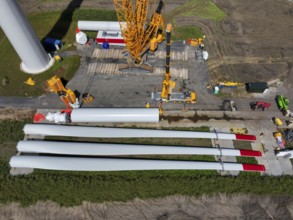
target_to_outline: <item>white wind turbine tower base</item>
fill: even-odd
[[[39,40],[20,7],[16,1],[17,0],[0,0],[0,25],[5,34],[18,54],[22,61],[20,66],[21,70],[27,73],[33,74],[37,74],[45,71],[53,65],[54,61],[46,52],[42,46]]]

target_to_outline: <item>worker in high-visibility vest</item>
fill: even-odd
[[[150,103],[146,102],[146,103],[145,107],[148,108],[152,107],[151,106]]]

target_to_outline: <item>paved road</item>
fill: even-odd
[[[0,97],[0,107],[4,107],[23,108],[30,108],[34,109],[41,108],[64,108],[63,104],[60,100],[58,96],[54,94],[47,94],[49,95],[45,95],[38,97]]]
[[[40,97],[8,97],[4,96],[0,97],[0,107],[30,108],[52,108],[50,109],[59,108],[63,108],[65,107],[56,94],[48,94]],[[100,97],[95,96],[95,103],[87,107],[144,107],[145,102],[149,101],[148,98],[137,97],[138,95],[134,92],[128,95],[128,99],[123,101],[122,105],[118,94],[120,89],[123,90],[123,85],[117,86],[112,89],[114,89],[111,96],[104,99]],[[200,97],[196,105],[186,105],[188,110],[195,110],[218,111],[227,111],[231,110],[230,105],[230,101],[229,99],[213,97],[214,98],[209,97],[208,95],[204,95],[207,97],[204,99]],[[262,114],[266,114],[269,112],[273,114],[280,113],[274,100],[268,99],[256,99],[233,98],[233,100],[236,104],[238,111],[245,111],[249,114],[257,114],[260,112],[253,112],[250,110],[249,103],[251,101],[266,101],[272,103],[270,110],[266,112],[262,112]],[[165,104],[165,110],[181,110],[182,106],[181,104],[171,104],[167,106]],[[102,80],[98,90],[100,92],[100,96],[107,95],[103,88],[108,86],[105,83],[104,86]],[[290,109],[293,109],[292,101],[290,104]],[[213,99],[212,103],[210,102]]]

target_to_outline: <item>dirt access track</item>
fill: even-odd
[[[204,19],[197,17],[188,17],[176,16],[176,26],[183,25],[196,25],[200,26],[207,37],[206,44],[206,48],[209,53],[209,59],[208,63],[212,81],[227,80],[242,82],[267,81],[278,79],[285,81],[289,87],[293,88],[293,69],[292,65],[293,55],[293,2],[289,0],[247,0],[243,1],[227,0],[212,0],[218,7],[225,12],[227,16],[220,22]],[[61,10],[66,8],[71,1],[70,0],[54,1],[26,0],[21,0],[20,2],[27,13],[31,13],[57,9]],[[80,4],[82,8],[113,9],[113,1],[99,0],[72,0],[78,5]],[[164,12],[168,13],[173,9],[187,2],[187,0],[165,0],[166,7]],[[74,3],[70,5],[74,8]]]
[[[0,219],[7,219],[23,220],[28,219],[59,219],[68,220],[91,219],[104,220],[108,219],[115,220],[149,219],[166,220],[168,219],[177,220],[212,219],[292,219],[293,215],[292,209],[293,207],[293,201],[292,196],[265,196],[239,195],[230,195],[220,194],[220,195],[196,197],[182,196],[170,196],[163,198],[143,200],[137,199],[127,202],[121,202],[94,204],[96,203],[85,202],[81,205],[72,207],[61,207],[57,204],[49,201],[45,202],[38,202],[37,204],[26,207],[22,207],[16,203],[12,203],[4,205],[0,205]]]

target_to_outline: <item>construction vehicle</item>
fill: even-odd
[[[288,110],[289,102],[288,98],[285,98],[285,97],[281,95],[277,95],[276,99],[277,103],[278,106],[281,111]]]
[[[47,91],[53,92],[57,94],[64,103],[67,109],[78,108],[79,106],[78,100],[74,92],[70,89],[66,89],[63,84],[61,80],[58,76],[55,75],[50,79],[46,81],[43,85],[43,88]]]
[[[276,126],[282,126],[283,124],[282,120],[280,118],[276,117],[274,117],[273,119],[273,123],[274,122]]]
[[[143,62],[143,55],[149,50],[154,51],[157,49],[157,45],[163,41],[164,39],[163,31],[164,27],[162,12],[163,5],[163,1],[160,0],[156,10],[152,14],[150,9],[148,10],[150,5],[149,0],[136,0],[136,4],[134,5],[132,0],[114,0],[114,4],[118,20],[119,21],[122,33],[126,46],[126,48],[130,55],[131,59],[128,59],[128,64],[120,65],[119,68],[120,70],[124,69],[133,68],[141,68],[148,71],[152,72],[153,68],[149,65]],[[147,23],[148,11],[151,16],[150,22]]]
[[[176,84],[175,82],[171,80],[170,61],[171,40],[171,36],[172,26],[171,24],[168,24],[166,30],[166,56],[165,75],[164,73],[165,78],[162,83],[162,88],[161,92],[157,93],[152,93],[152,99],[157,101],[164,102],[171,102],[169,101],[175,102],[196,103],[196,93],[192,91],[187,91],[183,93],[174,93],[172,90],[175,88]]]
[[[283,112],[287,111],[289,108],[289,102],[288,98],[285,98],[285,97],[281,95],[277,95],[276,97],[276,101],[279,109]]]
[[[87,104],[88,104],[92,102],[93,102],[94,99],[93,95],[92,95],[89,93],[84,93],[82,96],[82,101]]]
[[[236,88],[238,86],[243,86],[246,84],[242,83],[236,82],[226,81],[228,82],[217,82],[217,86],[220,88],[227,87],[232,88]]]
[[[234,101],[230,100],[230,104],[232,112],[235,111],[237,111],[237,109],[236,105]]]
[[[203,43],[203,38],[191,38],[193,39],[188,39],[187,42],[189,45],[194,46],[202,45]]]
[[[251,110],[256,111],[256,110],[263,111],[268,110],[270,108],[271,104],[272,103],[264,102],[256,101],[258,102],[250,102],[250,104]]]
[[[279,149],[283,149],[285,148],[285,144],[286,144],[284,139],[283,138],[282,133],[278,132],[274,132],[274,134],[273,134],[276,140],[276,143]]]

